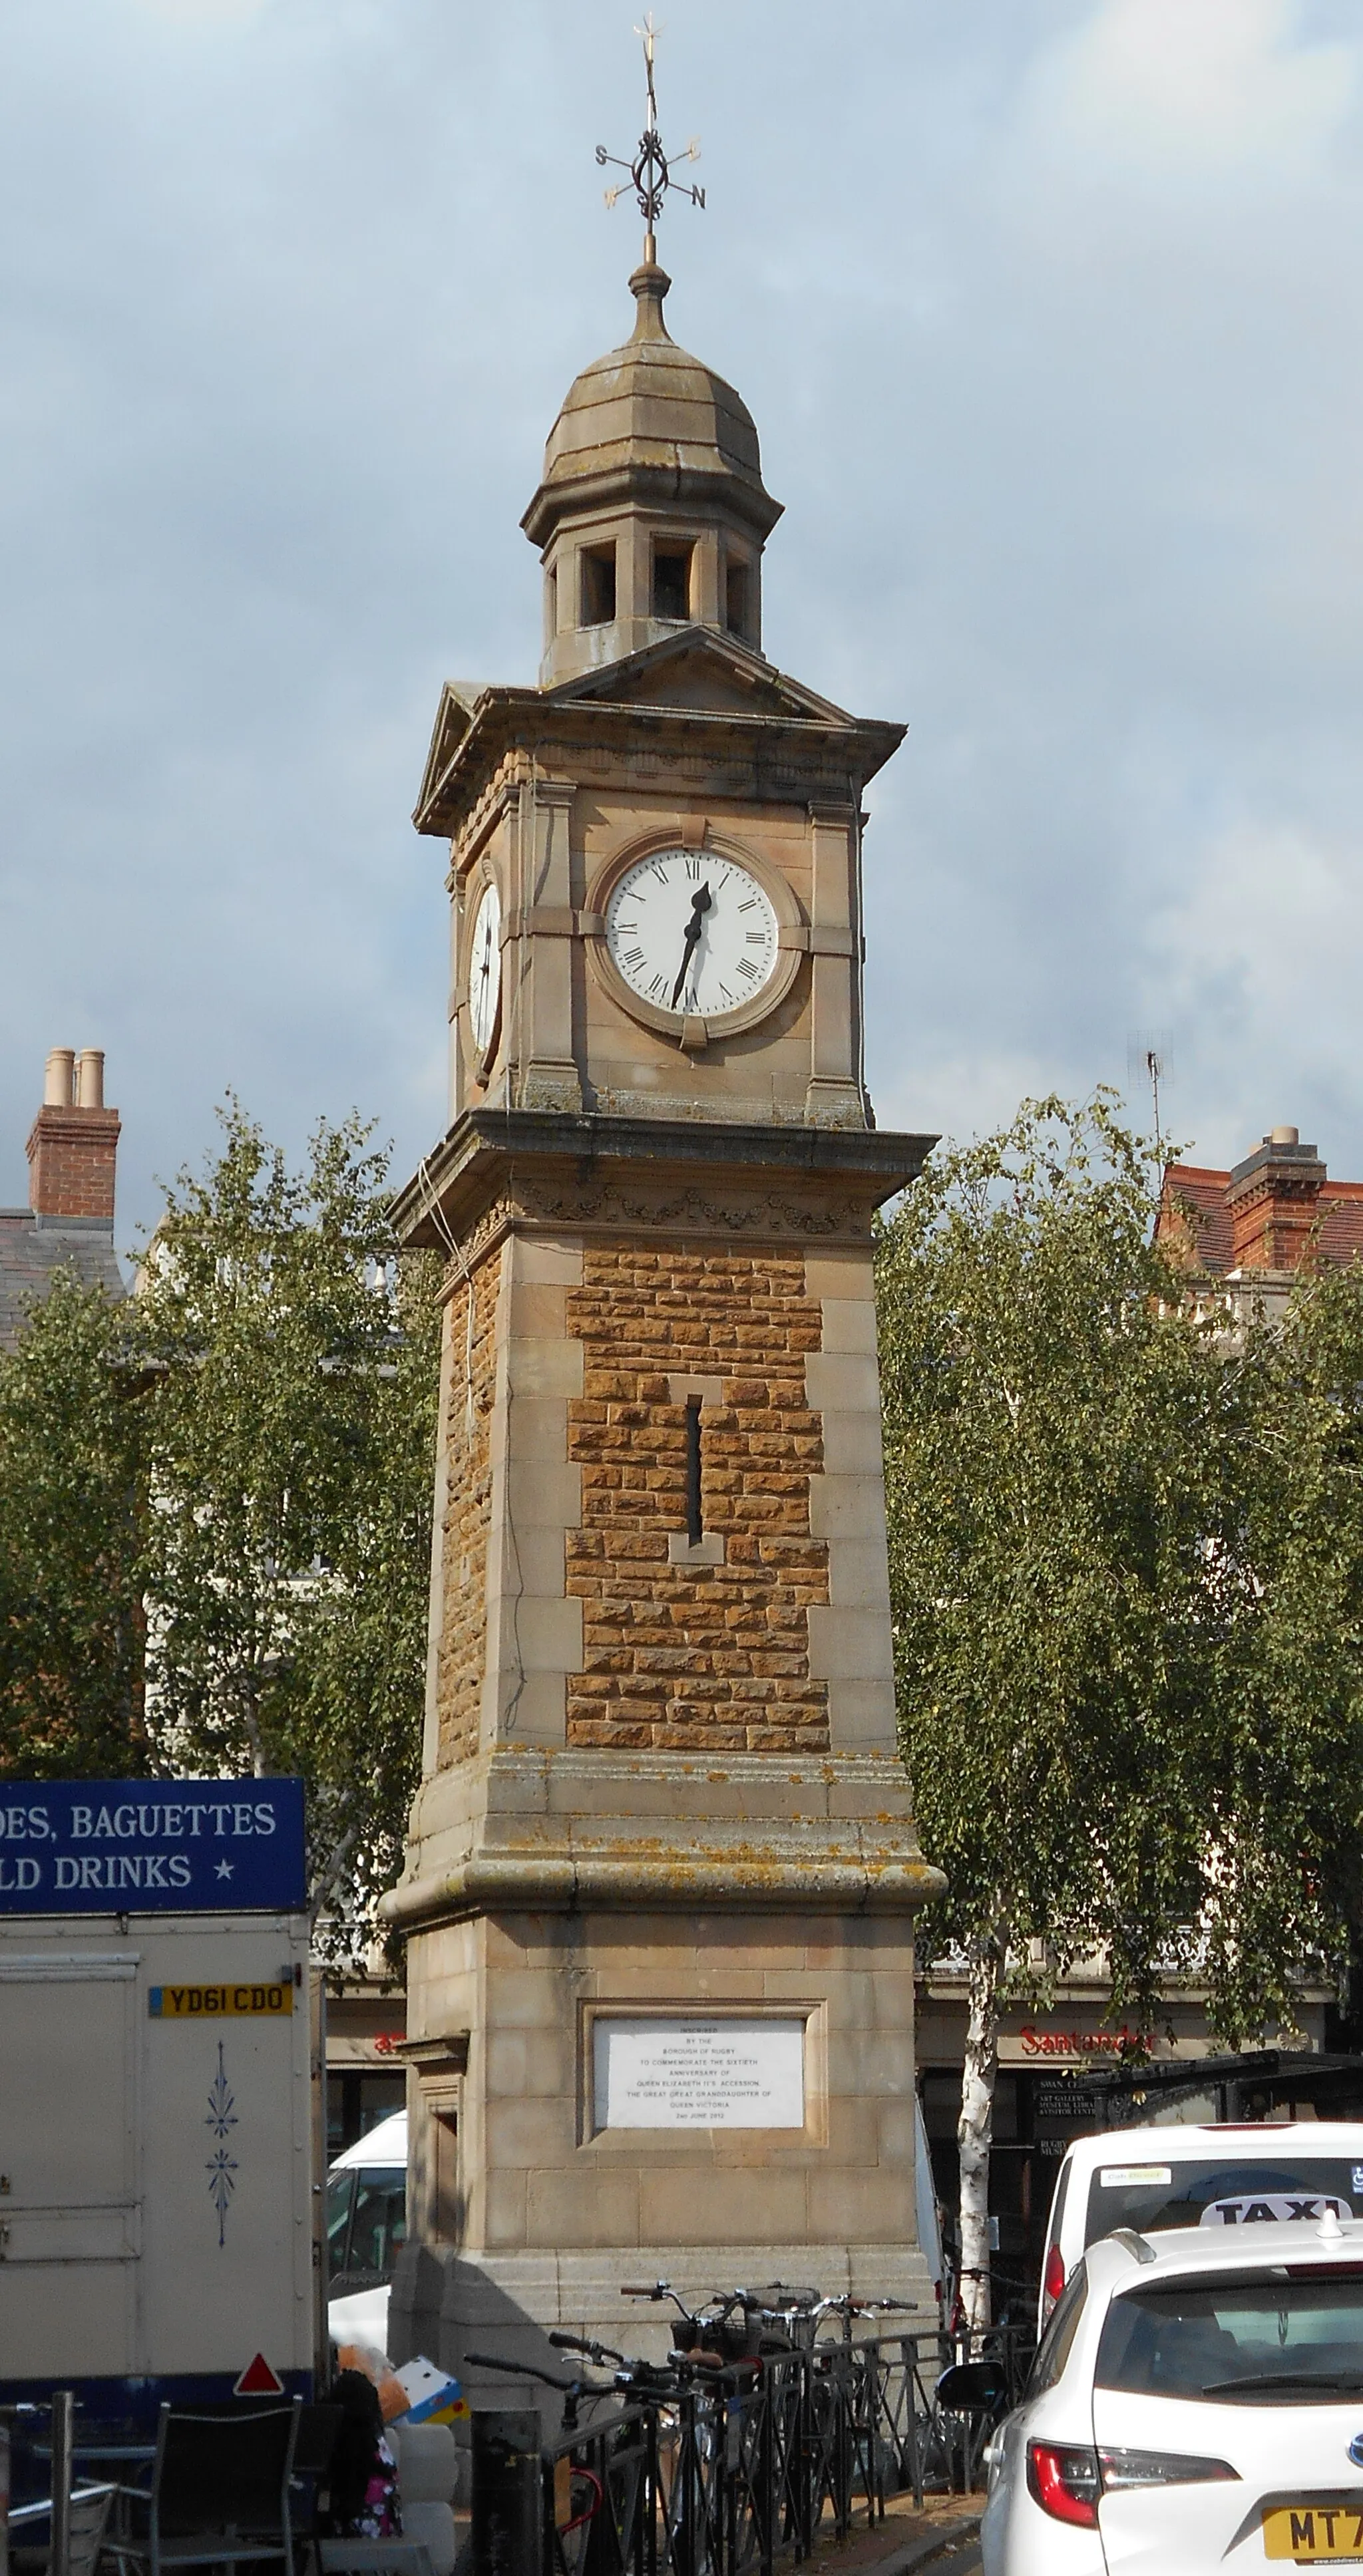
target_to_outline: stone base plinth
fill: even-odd
[[[390,2303],[390,2346],[396,2359],[422,2353],[458,2375],[471,2405],[538,2405],[551,2424],[558,2423],[558,2401],[539,2384],[482,2371],[465,2358],[472,2349],[568,2374],[584,2365],[549,2346],[546,2333],[553,2326],[596,2338],[627,2354],[662,2362],[672,2345],[668,2320],[676,2308],[621,2296],[622,2285],[670,2279],[688,2306],[697,2307],[715,2290],[782,2282],[815,2285],[828,2296],[895,2297],[912,2304],[905,2314],[863,2321],[857,2334],[934,2331],[938,2320],[933,2286],[917,2246],[881,2245],[737,2243],[727,2239],[681,2252],[673,2244],[469,2257],[451,2248],[411,2247],[401,2256]]]
[[[469,2347],[557,2368],[544,2337],[557,2326],[660,2356],[668,2344],[666,2310],[621,2297],[622,2284],[670,2279],[691,2303],[739,2284],[810,2283],[822,2294],[912,2298],[931,2324],[931,2286],[916,2248],[912,1921],[909,1911],[792,1906],[514,1910],[440,1923],[413,1935],[408,1950],[412,2240],[393,2291],[391,2335],[395,2353],[421,2351],[464,2374]],[[687,2094],[688,2064],[661,2110],[656,2094],[615,2089],[611,2052],[676,2046],[699,2047],[716,2093]],[[772,2055],[785,2069],[768,2125],[748,2124],[743,2084]],[[698,2125],[697,2101],[727,2106],[714,2125]],[[491,2403],[495,2383],[471,2371],[469,2389]],[[738,2053],[728,2097],[723,2050]]]

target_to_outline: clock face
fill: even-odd
[[[677,848],[657,851],[634,863],[614,887],[607,904],[605,934],[610,959],[630,989],[655,1009],[712,1019],[749,1005],[771,980],[778,965],[778,922],[773,906],[757,878],[738,862],[716,852]]]
[[[496,1028],[501,976],[501,905],[496,885],[488,882],[480,898],[474,918],[469,955],[469,1006],[471,1031],[477,1054],[486,1055]]]

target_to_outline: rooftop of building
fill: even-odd
[[[115,1172],[120,1121],[103,1099],[103,1054],[97,1050],[54,1049],[48,1057],[42,1102],[29,1132],[30,1205],[0,1209],[0,1350],[15,1348],[35,1307],[44,1301],[59,1270],[71,1273],[83,1286],[101,1289],[113,1299],[128,1293],[114,1247]]]
[[[1342,1266],[1363,1255],[1363,1182],[1332,1180],[1314,1145],[1301,1145],[1296,1128],[1281,1127],[1272,1130],[1240,1163],[1228,1169],[1177,1162],[1165,1167],[1157,1232],[1161,1240],[1179,1246],[1198,1269],[1213,1276],[1269,1266],[1294,1268],[1309,1242],[1312,1259]],[[1283,1214],[1277,1249],[1285,1256],[1274,1265],[1255,1258],[1278,1206]]]

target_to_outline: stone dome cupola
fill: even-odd
[[[690,624],[702,624],[761,650],[761,560],[763,546],[782,509],[763,486],[757,431],[737,391],[672,340],[662,312],[670,281],[656,260],[650,234],[643,262],[629,280],[638,308],[631,339],[588,366],[573,382],[547,443],[542,482],[521,523],[544,564],[545,646],[540,678],[546,687],[620,659]]]

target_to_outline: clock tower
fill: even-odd
[[[578,376],[555,423],[524,526],[543,563],[544,645],[539,686],[446,686],[414,819],[450,851],[450,1125],[397,1202],[404,1240],[443,1252],[446,1295],[424,1764],[404,1876],[384,1910],[407,1944],[413,2234],[394,2289],[393,2344],[460,2368],[467,2345],[543,2359],[550,2326],[639,2340],[621,2283],[666,2276],[684,2290],[783,2275],[832,2291],[928,2298],[915,2229],[912,1913],[942,1883],[918,1850],[896,1741],[871,1253],[873,1210],[915,1177],[931,1139],[874,1130],[862,1075],[862,796],[904,729],[851,716],[776,668],[763,649],[762,551],[781,509],[764,488],[756,429],[737,392],[672,340],[650,221],[629,338]]]

